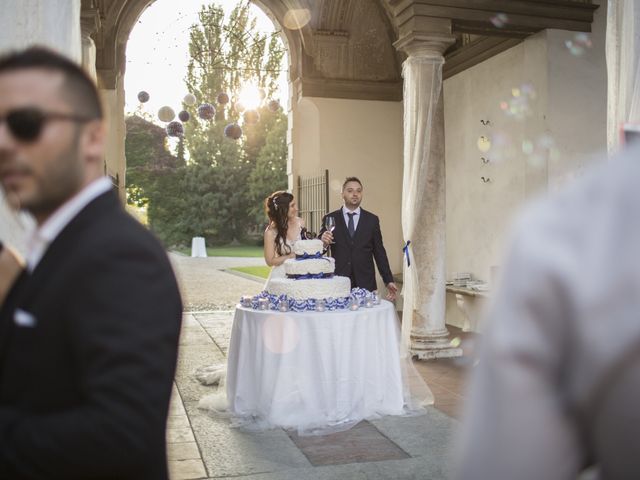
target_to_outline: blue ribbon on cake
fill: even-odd
[[[324,257],[323,256],[322,252],[318,252],[314,254],[305,253],[301,254],[303,255],[296,254],[296,260],[319,259]]]
[[[322,273],[314,274],[309,273],[305,274],[286,274],[287,278],[289,278],[297,280],[310,279],[314,279],[333,278],[334,274],[335,273]]]

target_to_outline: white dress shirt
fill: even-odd
[[[93,200],[112,188],[111,182],[105,177],[101,177],[88,185],[58,208],[42,225],[33,232],[28,243],[27,264],[27,269],[30,273],[34,270],[49,246],[61,232],[77,214]]]
[[[344,206],[343,205],[342,210],[343,215],[345,222],[345,226],[346,224],[348,228],[349,220],[349,218],[348,213],[356,213],[353,217],[354,227],[354,232],[355,230],[356,232],[360,216],[361,210],[360,206],[359,208],[358,206],[355,210],[351,211]]]

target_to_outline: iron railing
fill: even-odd
[[[297,197],[297,201],[300,215],[304,221],[308,232],[318,233],[322,225],[322,217],[328,213],[329,203],[329,190],[328,169],[316,176],[298,176]]]

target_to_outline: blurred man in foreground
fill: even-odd
[[[519,220],[504,270],[504,275],[493,307],[480,361],[474,373],[463,435],[461,478],[479,480],[574,479],[588,467],[603,479],[636,479],[640,474],[640,456],[636,445],[640,434],[640,233],[640,151],[636,146],[597,168],[566,191],[533,205]]]
[[[149,232],[126,213],[103,173],[105,138],[103,115],[95,84],[77,65],[61,56],[44,49],[31,49],[0,59],[0,182],[3,189],[36,219],[38,227],[30,241],[25,268],[9,292],[0,311],[0,479],[167,479],[165,427],[175,366],[182,306],[176,282],[164,250]]]

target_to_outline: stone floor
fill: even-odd
[[[172,254],[171,258],[179,280],[187,312],[184,317],[179,356],[167,432],[169,467],[172,480],[201,479],[302,480],[309,479],[445,479],[451,465],[452,439],[458,424],[468,366],[464,358],[413,362],[434,393],[435,403],[425,415],[416,417],[388,417],[368,422],[362,422],[347,432],[317,437],[300,437],[294,432],[278,430],[251,433],[232,428],[225,419],[213,418],[197,408],[198,400],[212,391],[212,387],[202,386],[193,375],[198,367],[225,362],[234,306],[242,294],[258,293],[263,283],[223,272],[231,266],[257,265],[264,264],[263,259],[214,258],[198,259]],[[469,352],[474,338],[451,327],[452,336]]]

